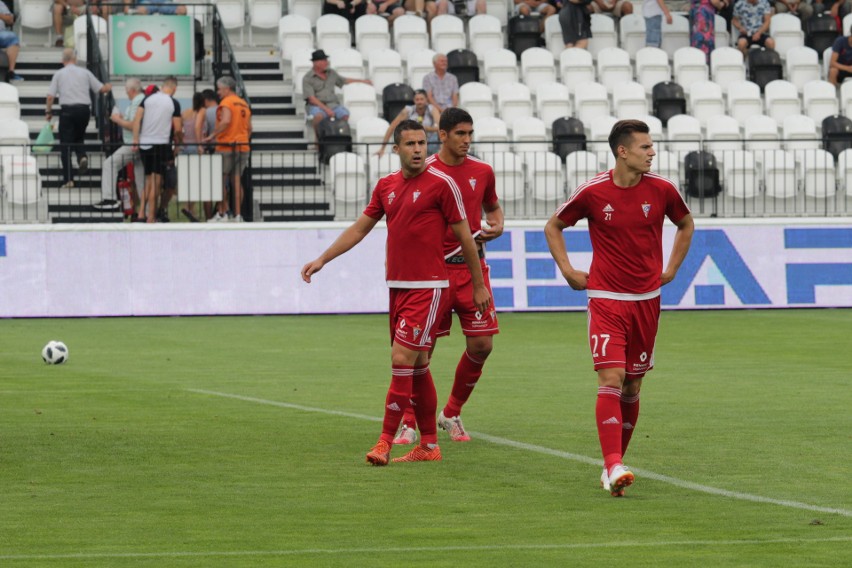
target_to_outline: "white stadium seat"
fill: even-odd
[[[568,155],[565,160],[566,168],[566,180],[569,193],[585,182],[602,172],[601,165],[597,157],[594,153],[586,151],[575,151]]]
[[[804,103],[804,112],[818,124],[816,125],[821,125],[823,119],[829,116],[835,115],[839,113],[839,106],[836,88],[830,82],[819,80],[814,80],[804,85],[804,91],[803,95]]]
[[[376,117],[379,113],[376,91],[372,85],[361,83],[351,83],[343,86],[342,104],[349,110],[350,114],[349,122],[354,131],[357,127],[359,120],[366,117]]]
[[[368,61],[369,76],[378,94],[381,93],[388,84],[404,83],[402,59],[399,53],[390,49],[376,49],[371,52]]]
[[[632,80],[633,72],[628,52],[622,49],[615,47],[601,49],[597,57],[597,65],[598,81],[606,87],[608,92],[611,93],[622,84]]]
[[[803,90],[805,84],[811,81],[820,80],[821,76],[821,71],[818,53],[810,47],[802,46],[790,48],[788,51],[785,64],[787,79],[796,86],[800,94]]]
[[[525,160],[527,168],[527,179],[534,204],[534,212],[551,211],[566,199],[562,162],[557,154],[540,151],[531,153]]]
[[[443,14],[433,18],[431,22],[431,48],[438,53],[446,54],[453,50],[466,48],[467,37],[465,33],[463,21],[455,15]]]
[[[572,112],[570,93],[568,87],[560,83],[544,83],[538,85],[535,93],[537,116],[544,122],[548,129],[550,129],[554,121],[559,118],[570,116]]]
[[[248,10],[249,12],[249,39],[250,45],[255,46],[254,29],[269,30],[279,27],[279,22],[282,16],[282,6],[280,0],[249,0]],[[273,41],[268,43],[274,43],[274,39]],[[204,17],[199,13],[202,18]]]
[[[486,14],[481,14],[475,16],[468,21],[470,49],[476,54],[479,61],[483,61],[486,53],[492,50],[504,48],[504,38],[501,26],[500,21],[497,17]]]
[[[309,20],[314,25],[320,16],[322,11],[322,3],[315,0],[288,0],[288,14],[294,14],[303,16]]]
[[[367,177],[364,159],[357,154],[348,152],[341,152],[331,156],[329,164],[329,185],[336,202],[346,205],[355,204],[355,208],[346,207],[346,210],[353,209],[359,210],[367,201]]]
[[[514,120],[533,116],[533,109],[532,96],[528,87],[522,83],[507,83],[500,86],[497,90],[497,98],[499,114],[504,120]]]
[[[406,14],[395,19],[392,32],[394,41],[394,49],[399,52],[405,61],[411,53],[422,50],[429,49],[429,37],[427,32],[426,21],[421,17]]]
[[[78,62],[84,62],[88,61],[87,45],[87,22],[86,18],[77,18],[74,21],[75,46]],[[101,56],[106,59],[109,55],[108,29],[109,29],[107,22],[103,18],[96,16],[90,16],[94,28],[97,34]]]
[[[689,93],[689,103],[690,113],[697,118],[703,127],[707,126],[708,120],[716,116],[725,114],[725,103],[722,92],[722,88],[717,84],[711,81],[695,82]]]
[[[747,81],[739,81],[728,84],[727,105],[729,115],[737,120],[742,126],[748,116],[759,114],[763,114],[763,100],[761,97],[760,88],[757,84]]]
[[[575,88],[574,98],[575,106],[575,112],[578,118],[588,127],[592,119],[597,116],[606,116],[610,115],[610,109],[609,100],[605,86],[598,83],[590,82],[578,84]]]
[[[648,114],[648,104],[644,87],[639,83],[631,81],[624,81],[613,93],[613,114],[620,119],[637,118]]]
[[[710,53],[710,60],[711,76],[713,81],[722,87],[723,92],[727,92],[727,88],[730,83],[746,81],[745,66],[742,53],[739,49],[728,47],[718,47]]]
[[[661,48],[672,58],[679,49],[690,46],[690,25],[689,21],[685,16],[678,14],[672,14],[672,24],[669,24],[663,20],[662,25],[662,37]]]
[[[647,93],[651,93],[655,85],[661,82],[671,81],[671,69],[668,59],[668,55],[661,49],[654,47],[644,47],[637,51],[635,57],[636,79],[645,89]]]
[[[409,56],[406,64],[408,83],[414,89],[422,88],[423,82],[423,78],[434,70],[433,59],[436,54],[434,51],[427,49],[425,50],[412,52]]]
[[[722,178],[726,196],[738,199],[750,199],[756,197],[759,191],[759,176],[757,166],[753,152],[742,150],[727,152],[722,169]]]
[[[521,55],[521,72],[522,82],[528,86],[531,91],[535,91],[538,84],[543,83],[551,83],[556,81],[556,70],[554,57],[548,50],[541,48],[528,48]]]
[[[357,153],[363,157],[366,157],[376,153],[380,148],[389,125],[388,121],[377,117],[364,117],[359,120],[357,124],[355,140],[358,143],[355,148]]]
[[[674,81],[683,87],[685,92],[689,93],[692,84],[696,82],[707,81],[709,77],[709,70],[706,61],[706,57],[703,51],[692,47],[682,47],[675,52],[673,62]]]
[[[239,45],[243,46],[243,34],[246,21],[246,8],[244,0],[217,0],[215,3],[221,19],[222,25],[226,30],[239,30]]]
[[[608,47],[618,47],[618,41],[614,20],[608,15],[593,13],[591,16],[591,27],[592,37],[590,38],[588,48],[592,55],[596,58],[601,50]]]
[[[459,90],[459,106],[463,108],[469,112],[475,121],[485,117],[493,117],[495,113],[492,90],[486,84],[475,82],[470,82],[461,86]]]
[[[668,146],[670,150],[677,153],[681,159],[689,152],[700,150],[701,132],[701,126],[699,120],[691,116],[682,114],[673,116],[669,119],[667,124],[668,136]]]
[[[544,25],[544,34],[546,47],[552,54],[555,58],[560,56],[565,47],[562,34],[562,28],[558,16],[554,18],[552,17],[546,19]]]
[[[15,222],[39,222],[44,223],[48,221],[47,199],[42,190],[42,182],[36,157],[29,155],[4,155],[2,162],[2,184],[3,190],[0,194],[0,221]]]
[[[785,116],[792,114],[801,114],[801,105],[796,87],[790,82],[783,80],[774,80],[765,85],[764,90],[765,110],[765,114],[774,118],[776,122],[781,123]]]
[[[282,59],[289,61],[292,60],[293,53],[300,50],[313,50],[314,46],[314,38],[309,20],[303,16],[290,14],[280,18],[278,26],[278,40]]]
[[[369,58],[370,53],[374,50],[385,49],[390,49],[390,34],[387,19],[374,14],[366,14],[355,20],[355,30],[356,46],[364,58]]]
[[[320,17],[316,23],[316,43],[317,47],[329,53],[336,50],[351,48],[351,36],[349,22],[347,18],[334,14],[327,14]]]
[[[780,147],[777,121],[771,117],[764,115],[752,115],[747,118],[744,123],[744,132],[745,146],[747,150],[756,150],[755,157],[758,162],[762,161],[763,152],[776,149]]]
[[[577,85],[596,81],[595,69],[592,56],[590,52],[584,49],[571,47],[564,50],[560,55],[559,63],[560,67],[561,81],[573,93]]]
[[[329,53],[329,61],[330,67],[346,78],[361,79],[365,79],[366,77],[363,58],[360,52],[350,48],[339,49]]]
[[[496,90],[501,84],[518,82],[519,76],[516,56],[514,52],[506,49],[500,49],[489,52],[485,54],[484,63],[484,76],[485,82],[492,90]]]
[[[771,16],[769,34],[774,40],[776,45],[775,49],[784,59],[790,48],[804,46],[804,33],[802,29],[801,19],[789,13],[781,13]]]
[[[619,29],[620,47],[625,50],[634,57],[637,56],[639,51],[645,47],[646,43],[646,32],[645,19],[641,13],[633,13],[625,15],[620,18]]]
[[[399,155],[392,152],[385,152],[382,156],[378,156],[374,153],[371,154],[369,160],[369,169],[370,187],[374,187],[378,180],[387,175],[400,169],[401,165]]]

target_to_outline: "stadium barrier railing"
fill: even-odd
[[[677,150],[678,141],[659,141],[660,150],[652,170],[674,181],[696,217],[852,217],[852,150],[835,157],[820,147],[796,149],[799,141],[781,140],[774,147],[749,151],[712,149],[719,141],[708,143],[693,142],[689,148]],[[282,151],[278,144],[251,144],[249,163],[242,178],[245,187],[244,216],[267,221],[352,220],[362,212],[378,178],[399,167],[393,158],[378,159],[379,143],[336,144],[327,162],[322,158],[330,148],[310,143],[308,151]],[[71,147],[75,187],[62,189],[61,143],[34,153],[32,145],[0,145],[0,222],[67,222],[122,221],[121,215],[92,208],[101,198],[102,163],[120,144],[95,142],[85,144],[90,166],[87,172],[80,173]],[[508,218],[540,219],[549,217],[576,187],[613,164],[606,142],[587,143],[586,154],[568,154],[564,162],[549,142],[476,142],[470,152],[494,166],[497,191]],[[172,210],[172,221],[182,218],[174,214],[188,202],[218,201],[222,186],[219,160],[195,159],[175,162],[175,172],[168,182],[177,192]],[[687,157],[698,150],[710,151],[714,159],[689,170]],[[119,199],[118,188],[112,188],[113,198]]]

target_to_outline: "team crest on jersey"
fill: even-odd
[[[644,214],[645,217],[647,218],[651,210],[651,204],[644,202],[642,205],[642,210]]]
[[[419,190],[415,190],[413,193],[413,202],[416,202],[419,197],[421,193],[421,191]]]
[[[470,185],[473,190],[475,190],[477,181],[474,177],[471,177],[469,180]]]
[[[395,192],[391,192],[387,197],[388,205],[391,205],[392,203],[395,198]]]

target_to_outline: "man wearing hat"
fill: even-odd
[[[373,84],[368,80],[345,78],[329,67],[328,57],[322,49],[313,52],[311,59],[313,63],[312,70],[305,75],[302,82],[303,92],[307,105],[306,114],[311,117],[315,133],[320,122],[327,117],[335,117],[342,120],[348,120],[349,111],[341,105],[335,91],[335,87],[341,87],[346,84],[353,83],[360,83]]]

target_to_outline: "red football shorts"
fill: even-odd
[[[432,348],[435,337],[436,325],[441,313],[449,309],[449,295],[446,288],[409,289],[391,288],[390,293],[389,319],[390,327],[391,343],[396,342],[412,350],[419,351],[428,351]]]
[[[651,299],[636,301],[627,301],[599,298],[590,298],[588,305],[588,319],[589,341],[595,370],[610,368],[624,368],[627,380],[640,378],[653,367],[654,348],[659,323],[660,307],[660,296]]]
[[[440,319],[436,333],[437,337],[449,336],[452,323],[452,315],[453,311],[458,315],[464,336],[489,336],[499,333],[498,321],[493,304],[493,295],[490,282],[490,270],[485,261],[481,263],[485,284],[492,297],[492,301],[488,312],[484,314],[478,311],[474,304],[472,278],[466,264],[456,265],[447,265],[450,286],[447,290],[450,301],[448,307]]]

